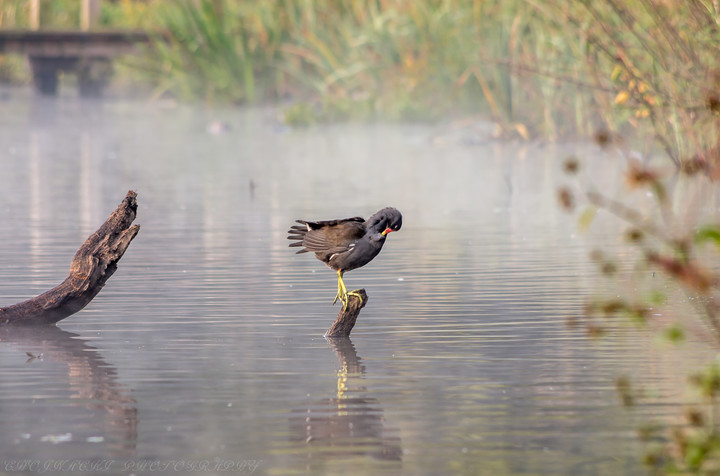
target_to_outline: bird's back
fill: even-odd
[[[295,241],[289,247],[303,247],[296,253],[315,252],[318,259],[329,265],[331,257],[351,251],[358,240],[364,236],[366,231],[364,218],[358,217],[353,217],[338,220],[316,221],[295,220],[302,225],[293,225],[288,232],[288,239]]]

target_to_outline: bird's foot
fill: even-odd
[[[338,293],[333,301],[333,306],[339,299],[341,302],[343,307],[342,308],[343,311],[348,308],[349,298],[350,295],[356,296],[362,304],[363,300],[362,295],[358,292],[359,290],[354,291],[347,292],[344,294]]]
[[[347,307],[348,303],[348,297],[347,297],[349,293],[343,293],[339,290],[333,301],[333,305],[339,300],[340,300],[343,306],[342,308],[344,311]]]
[[[335,297],[333,301],[333,306],[339,299],[342,304],[342,309],[343,311],[347,309],[349,301],[349,296],[356,296],[359,300],[362,305],[363,299],[362,295],[358,292],[359,290],[350,291],[345,294],[338,293]]]
[[[361,305],[363,301],[362,295],[358,292],[361,290],[354,290],[347,293],[347,296],[352,295],[353,295],[359,298]],[[347,300],[347,297],[346,298]]]
[[[342,278],[343,272],[339,270],[337,271],[338,279],[338,290],[334,300],[333,301],[333,306],[337,301],[338,299],[342,302],[343,306],[342,310],[345,311],[348,306],[349,300],[348,296],[353,295],[359,299],[362,305],[363,300],[363,296],[356,290],[348,292],[346,287]]]

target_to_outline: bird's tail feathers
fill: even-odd
[[[308,230],[306,222],[299,220],[296,221],[306,226],[293,225],[288,231],[287,240],[295,240],[294,242],[289,244],[289,247],[303,247],[303,241]],[[306,253],[309,250],[303,249],[296,252],[296,254]]]

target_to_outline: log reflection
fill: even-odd
[[[339,360],[339,369],[337,373],[337,388],[334,397],[319,400],[305,410],[296,410],[291,421],[291,433],[296,441],[304,441],[308,448],[307,459],[340,458],[350,456],[369,456],[375,459],[400,463],[402,458],[401,440],[397,435],[397,429],[387,429],[382,407],[377,399],[367,395],[367,391],[363,384],[366,369],[349,338],[326,338],[334,350]]]
[[[7,343],[28,355],[30,364],[33,360],[41,360],[45,363],[62,363],[67,365],[67,376],[69,395],[71,399],[77,399],[77,406],[94,412],[92,418],[93,426],[86,429],[96,435],[101,435],[106,443],[109,457],[118,458],[129,458],[135,455],[137,436],[137,413],[136,402],[128,393],[128,389],[117,380],[117,370],[103,359],[96,348],[89,345],[76,334],[70,333],[53,326],[42,326],[26,327],[0,327],[0,342]]]

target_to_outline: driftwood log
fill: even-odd
[[[353,292],[359,294],[361,298],[354,294],[348,294],[348,304],[346,308],[340,310],[335,321],[327,331],[324,337],[348,337],[356,322],[358,316],[362,308],[367,304],[368,297],[365,289],[360,289]]]
[[[58,286],[29,300],[7,307],[0,307],[0,325],[25,324],[53,324],[81,310],[95,297],[116,270],[118,262],[140,229],[139,225],[131,225],[136,216],[137,204],[135,191],[129,191],[123,201],[102,226],[83,243],[72,260],[68,277]]]

